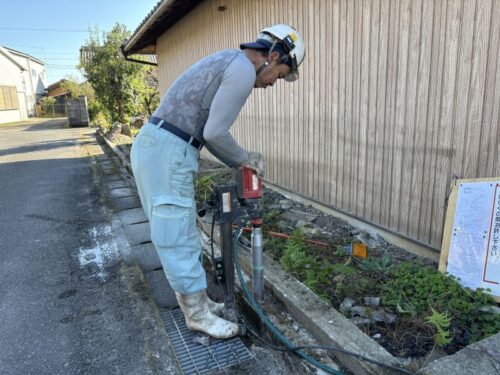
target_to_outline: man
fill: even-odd
[[[224,50],[200,60],[179,76],[162,99],[160,104],[149,121],[141,130],[132,146],[131,163],[142,205],[151,224],[151,238],[161,261],[166,277],[174,290],[188,327],[217,338],[228,338],[238,334],[238,326],[217,316],[223,309],[223,304],[217,304],[207,297],[205,272],[200,262],[201,246],[196,223],[194,192],[194,180],[198,166],[199,149],[204,146],[215,156],[230,167],[249,166],[263,176],[264,164],[261,153],[245,151],[232,137],[229,130],[253,88],[265,88],[273,85],[280,77],[292,82],[298,78],[298,67],[304,59],[304,43],[298,32],[288,25],[279,24],[263,29],[255,42],[240,45],[241,50]]]

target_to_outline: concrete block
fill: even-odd
[[[103,155],[99,155],[95,157],[98,161],[99,162],[103,162],[108,161],[110,160],[110,156],[106,154],[101,154]]]
[[[101,168],[102,173],[105,175],[111,175],[116,174],[118,173],[118,169],[115,167],[104,167],[106,168]]]
[[[136,259],[139,265],[144,272],[148,272],[159,269],[162,265],[154,247],[153,243],[145,243],[147,244],[142,244],[131,247],[131,253],[132,257]]]
[[[313,222],[318,216],[318,215],[311,214],[309,213],[291,209],[290,210],[284,213],[282,216],[291,221],[302,221],[309,224]]]
[[[109,193],[112,198],[131,197],[136,195],[134,191],[131,189],[127,187],[123,187],[125,188],[119,188],[111,189],[109,192]]]
[[[103,179],[107,184],[107,182],[120,181],[122,180],[121,176],[120,176],[116,174],[114,175],[105,175],[103,178]]]
[[[134,208],[140,208],[141,204],[139,198],[135,196],[131,197],[129,197],[117,198],[113,199],[113,204],[115,208],[116,211],[121,211]]]
[[[490,337],[468,346],[452,355],[441,358],[431,362],[419,371],[418,374],[427,375],[448,375],[467,374],[498,375],[500,372],[500,332]]]
[[[140,244],[151,241],[150,234],[150,229],[149,222],[142,223],[129,225],[125,225],[124,228],[125,235],[131,247]]]
[[[122,211],[118,214],[118,216],[124,225],[128,225],[147,221],[147,219],[144,213],[144,211],[141,206],[141,208],[135,208]]]
[[[169,283],[162,269],[154,271],[145,274],[145,278],[148,285],[152,293],[153,299],[158,306],[162,308],[170,308],[170,309],[178,307],[178,304],[176,299],[174,290],[171,288]]]
[[[120,188],[126,188],[130,187],[130,186],[127,181],[121,180],[117,181],[111,181],[106,183],[106,186],[108,190],[110,190]]]

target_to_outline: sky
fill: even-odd
[[[79,49],[89,37],[89,27],[97,27],[102,31],[110,31],[113,25],[117,22],[124,24],[130,31],[134,31],[159,0],[13,0],[0,0],[0,45],[26,53],[43,61],[46,65],[47,83],[51,84],[69,75],[75,76],[79,80],[84,79],[76,66],[79,61]]]

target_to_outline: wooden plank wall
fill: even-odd
[[[500,0],[206,0],[158,40],[158,56],[161,92],[165,92],[176,76],[197,59],[223,48],[237,48],[240,42],[253,40],[258,30],[267,25],[282,22],[293,24],[305,37],[307,53],[299,81],[291,84],[283,81],[266,90],[254,90],[232,131],[241,144],[251,150],[262,151],[267,163],[267,178],[274,183],[436,248],[440,245],[449,186],[453,179],[500,176],[499,144],[500,140]],[[225,12],[217,11],[219,5],[225,5]]]

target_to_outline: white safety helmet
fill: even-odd
[[[297,80],[299,76],[298,72],[298,68],[303,61],[305,56],[305,51],[304,40],[298,31],[294,28],[285,24],[277,24],[263,29],[258,36],[256,42],[240,44],[240,48],[268,49],[269,53],[275,50],[282,50],[281,62],[286,63],[290,68],[290,72],[285,78],[285,80],[291,82]]]

